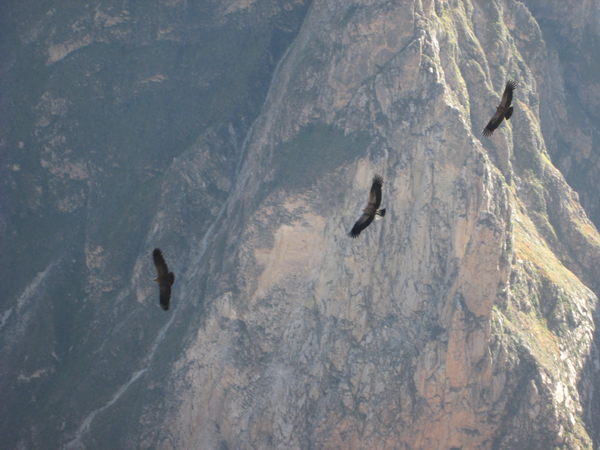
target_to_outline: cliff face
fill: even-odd
[[[3,429],[11,448],[43,448],[48,441],[67,448],[232,448],[414,449],[595,448],[600,440],[598,356],[594,341],[600,259],[600,237],[594,225],[598,213],[594,194],[600,108],[594,93],[600,84],[592,46],[600,25],[594,2],[571,2],[565,15],[563,2],[453,1],[344,2],[317,0],[313,2],[207,2],[202,8],[173,1],[144,10],[119,4],[71,11],[40,10],[38,21],[12,31],[19,44],[2,50],[14,64],[2,67],[14,92],[36,86],[27,105],[16,106],[17,93],[2,104],[18,118],[7,123],[1,153],[12,160],[4,167],[2,265],[11,296],[3,301],[0,350]],[[383,205],[389,212],[355,241],[345,236],[363,207],[373,174],[385,177]],[[176,275],[172,309],[167,315],[158,308],[149,253],[159,245]],[[514,116],[488,140],[480,137],[509,77],[518,81]],[[15,68],[37,63],[42,79],[19,78]]]

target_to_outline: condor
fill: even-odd
[[[153,252],[153,260],[157,273],[157,277],[153,281],[158,282],[160,294],[160,305],[166,312],[169,308],[171,293],[171,287],[174,283],[175,276],[173,272],[170,272],[160,249],[156,248]]]
[[[382,194],[383,178],[377,174],[373,179],[367,207],[363,210],[363,214],[355,224],[352,229],[347,235],[352,238],[357,238],[364,229],[368,227],[377,215],[383,217],[386,211],[385,209],[378,210],[382,199]]]
[[[515,82],[510,79],[507,83],[500,103],[495,114],[484,129],[482,134],[487,137],[491,136],[504,119],[510,119],[513,112],[513,107],[511,105],[513,93],[517,86]]]

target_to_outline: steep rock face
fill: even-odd
[[[598,385],[598,356],[593,344],[600,238],[574,192],[552,163],[567,153],[556,144],[559,135],[574,156],[582,149],[571,131],[546,115],[551,102],[565,124],[579,121],[567,107],[568,95],[551,101],[550,92],[564,90],[563,78],[549,68],[568,69],[552,41],[545,41],[544,16],[559,22],[558,34],[574,23],[587,31],[597,24],[589,14],[560,15],[561,4],[507,1],[315,1],[307,11],[291,1],[272,11],[266,2],[209,3],[207,16],[228,34],[246,19],[252,35],[282,11],[292,10],[298,37],[279,53],[281,66],[271,66],[272,84],[233,120],[226,113],[192,132],[171,163],[160,151],[144,188],[125,187],[133,198],[109,221],[110,178],[108,164],[91,167],[92,156],[77,163],[41,145],[42,167],[56,177],[68,175],[70,196],[55,197],[53,209],[73,214],[85,197],[88,220],[79,250],[86,263],[81,283],[94,312],[77,311],[73,320],[91,328],[87,334],[76,328],[65,341],[84,335],[86,344],[57,355],[54,340],[24,339],[44,305],[37,298],[51,280],[61,286],[66,260],[48,258],[45,266],[3,315],[2,357],[11,364],[2,373],[5,393],[19,380],[2,416],[23,397],[46,390],[52,399],[24,406],[41,416],[56,408],[44,426],[19,425],[10,445],[41,448],[45,437],[67,448],[249,448],[405,449],[592,448],[600,422],[593,388]],[[128,9],[106,19],[96,11],[92,20],[121,33],[86,32],[51,42],[45,64],[58,66],[92,43],[115,35],[154,36],[153,14],[137,16]],[[152,272],[147,249],[160,244],[178,276],[170,315],[152,314],[156,287],[147,279]],[[385,177],[383,205],[389,212],[355,241],[345,236],[366,201],[371,179],[377,172]],[[508,77],[518,81],[513,119],[488,140],[480,139],[480,131],[493,113]],[[71,100],[40,92],[38,127],[66,127]],[[214,89],[222,65],[203,81],[213,93],[209,117],[219,110],[221,90]],[[160,19],[156,36],[173,38],[183,33],[179,22],[164,25]],[[37,355],[26,369],[16,361],[28,343]],[[97,188],[73,194],[80,179]],[[141,30],[134,33],[124,25],[134,15]],[[99,86],[121,86],[125,96],[134,92],[126,84],[110,82]],[[124,183],[139,186],[141,174]],[[593,105],[583,115],[595,121]],[[65,135],[55,130],[43,142]],[[133,236],[142,250],[127,246]]]
[[[541,124],[548,150],[556,167],[562,172],[569,183],[578,193],[589,217],[597,225],[600,219],[598,198],[593,193],[598,190],[600,127],[600,82],[597,75],[600,68],[597,56],[600,49],[600,6],[597,2],[583,1],[577,2],[525,1],[543,34],[546,45],[533,52],[540,61],[536,79],[539,84]]]
[[[213,238],[225,247],[225,265],[209,275],[198,288],[204,292],[208,309],[201,330],[191,333],[189,349],[174,364],[167,402],[174,408],[163,421],[169,432],[156,431],[157,445],[256,448],[592,448],[585,421],[592,429],[598,418],[584,409],[582,400],[592,395],[592,384],[579,384],[592,351],[596,295],[591,291],[598,254],[598,235],[560,174],[550,164],[540,126],[535,60],[542,56],[530,53],[526,62],[504,20],[527,24],[530,28],[513,27],[513,34],[532,33],[543,50],[540,32],[527,9],[517,3],[459,2],[340,5],[334,2],[315,2],[274,83],[271,94],[253,131],[238,186],[227,212],[227,228]],[[359,211],[374,172],[386,176],[384,203],[389,214],[355,243],[344,236],[354,217],[347,211]],[[519,80],[515,117],[492,140],[480,142],[477,138],[509,76]],[[360,154],[324,140],[313,121],[339,131],[338,140],[351,138],[366,147]],[[298,160],[295,177],[283,176],[280,159],[288,156],[290,147],[313,161]],[[343,151],[354,163],[341,163],[322,173],[320,164]]]

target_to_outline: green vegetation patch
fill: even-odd
[[[274,149],[273,165],[276,171],[275,183],[286,188],[298,188],[309,187],[319,179],[343,165],[351,162],[360,156],[364,156],[372,139],[367,132],[357,132],[347,135],[333,126],[322,123],[314,123],[303,128],[293,139],[278,146]]]
[[[514,348],[513,352],[517,352],[517,347],[526,347],[535,357],[536,361],[548,370],[555,373],[559,370],[558,363],[560,355],[560,350],[558,345],[557,338],[548,328],[543,317],[538,316],[533,309],[527,314],[515,308],[509,308],[504,316],[507,320],[502,321],[503,327],[502,331],[503,335],[510,337],[511,343]],[[495,309],[494,314],[501,315],[501,313]]]
[[[494,50],[500,45],[500,43],[506,41],[506,30],[503,22],[502,13],[498,4],[485,0],[481,1],[476,1],[479,11],[484,15],[486,26],[482,32],[484,32],[486,41],[493,46]]]
[[[535,225],[530,220],[528,216],[520,216],[521,221],[513,223],[515,231],[515,246],[518,258],[524,261],[530,261],[546,277],[556,284],[570,286],[578,284],[578,280],[557,258],[544,242],[542,237],[538,235]],[[531,231],[536,229],[536,233]]]

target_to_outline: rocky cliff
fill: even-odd
[[[323,449],[593,449],[600,443],[599,363],[594,319],[600,286],[597,182],[600,118],[597,62],[600,8],[595,2],[493,1],[232,1],[224,2],[156,2],[151,5],[111,2],[66,7],[58,4],[3,6],[2,108],[9,118],[2,123],[1,256],[3,291],[0,331],[1,432],[10,448],[90,448]],[[385,177],[383,205],[389,213],[354,241],[345,236],[362,209],[374,173]],[[170,312],[159,309],[150,251],[160,246],[176,276]],[[488,139],[480,137],[509,77],[517,81],[514,115]]]

